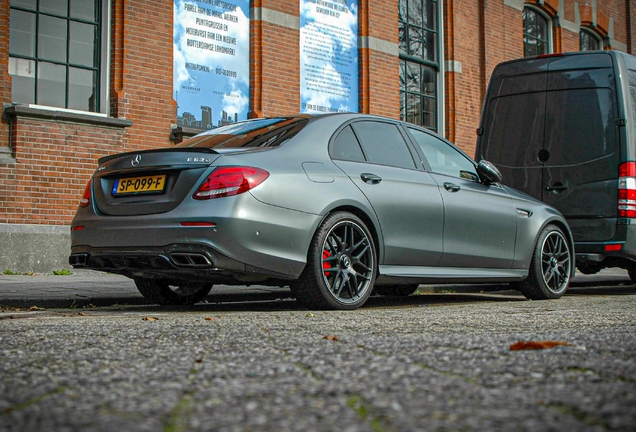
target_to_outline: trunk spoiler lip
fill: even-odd
[[[169,147],[171,148],[166,148],[136,151],[121,153],[114,154],[102,157],[98,159],[98,164],[101,165],[111,160],[116,159],[122,157],[133,156],[138,154],[161,153],[171,152],[188,153],[204,153],[220,155],[220,153],[216,151],[211,148],[205,147]]]

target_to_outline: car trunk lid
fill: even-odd
[[[212,163],[220,157],[219,153],[209,148],[170,148],[165,149],[134,152],[104,157],[99,160],[99,166],[93,178],[93,197],[98,211],[102,214],[112,216],[147,215],[168,212],[177,207],[188,195],[201,179]]]

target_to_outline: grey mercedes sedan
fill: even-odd
[[[72,251],[69,260],[71,266],[121,274],[133,279],[142,295],[161,305],[193,304],[205,299],[214,284],[289,286],[294,297],[309,308],[354,309],[363,305],[370,295],[410,295],[423,283],[509,282],[530,299],[554,299],[564,295],[575,268],[572,237],[564,217],[554,209],[501,183],[499,171],[485,160],[478,164],[449,142],[423,128],[381,116],[350,114],[300,115],[249,120],[209,130],[172,147],[101,157],[96,171],[88,183],[71,226]]]

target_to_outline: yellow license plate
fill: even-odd
[[[134,193],[157,192],[163,192],[165,188],[166,175],[157,175],[153,176],[146,176],[129,178],[115,179],[112,190],[112,195],[117,195]]]

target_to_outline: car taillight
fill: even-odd
[[[257,186],[267,179],[269,175],[268,171],[253,167],[219,167],[212,172],[194,194],[193,198],[197,200],[204,200],[237,195],[248,191]]]
[[[86,207],[90,204],[91,194],[91,182],[90,179],[86,186],[82,197],[79,203],[80,207]]]
[[[623,218],[636,218],[636,162],[626,162],[619,165],[618,194],[618,217]]]

